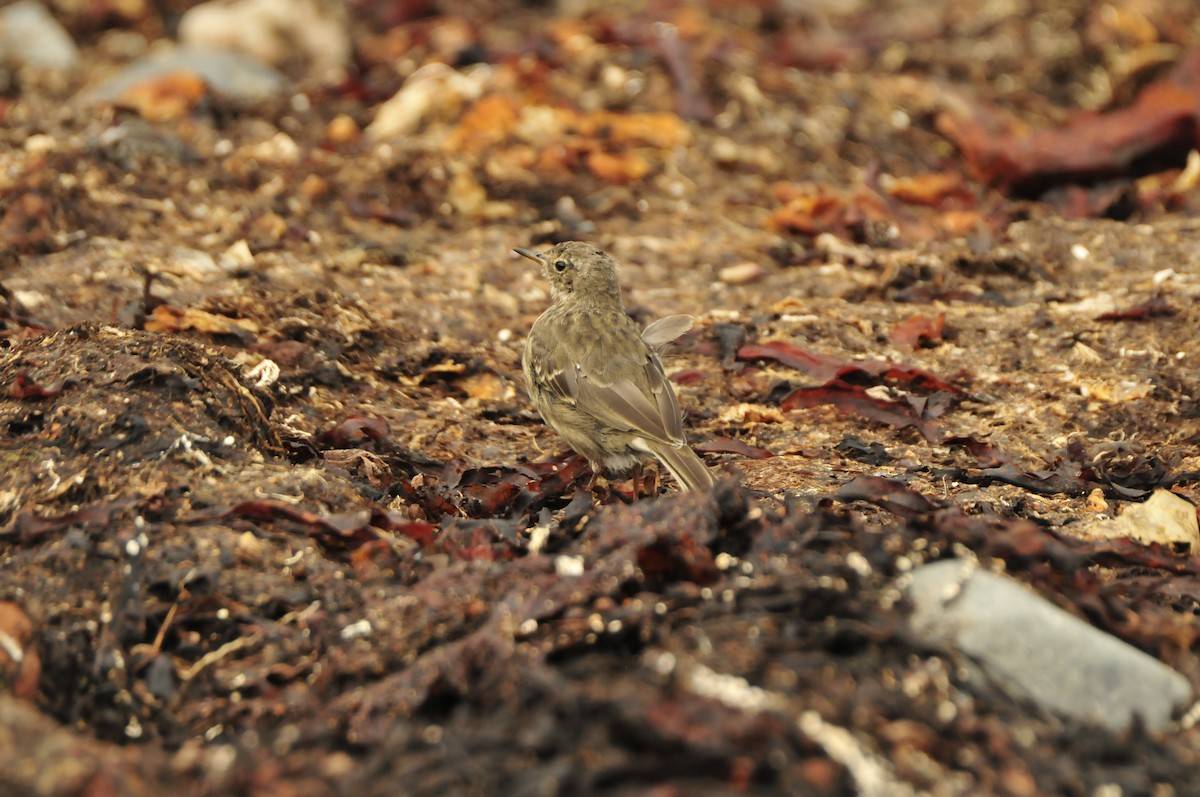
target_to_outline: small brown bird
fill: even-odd
[[[523,367],[528,391],[544,420],[591,463],[594,473],[626,471],[651,454],[669,470],[683,490],[711,489],[714,479],[708,468],[686,443],[679,404],[656,351],[692,327],[692,317],[677,314],[652,323],[642,333],[624,310],[619,287],[617,263],[603,251],[582,242],[559,243],[544,254],[520,247],[514,251],[541,264],[552,289],[552,305],[535,321],[525,344]]]

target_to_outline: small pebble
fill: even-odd
[[[722,268],[718,271],[718,277],[721,282],[732,285],[739,285],[748,284],[756,281],[763,275],[763,269],[759,264],[752,262],[744,262],[739,264]]]
[[[739,150],[737,144],[730,139],[725,137],[718,137],[712,143],[710,152],[713,160],[722,165],[730,165],[736,162],[739,157]]]
[[[356,140],[361,136],[361,131],[356,121],[351,117],[345,114],[340,114],[328,122],[325,132],[325,139],[332,144],[347,144]]]
[[[309,174],[302,182],[299,188],[299,193],[303,196],[311,200],[319,199],[327,194],[329,190],[329,184],[327,180],[315,174]]]
[[[54,151],[57,147],[57,143],[53,136],[42,134],[35,134],[29,136],[24,143],[24,147],[25,151],[31,154],[42,154]]]

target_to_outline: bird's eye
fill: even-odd
[[[564,271],[568,268],[568,263],[564,260],[557,260],[554,264],[555,270],[560,273]]]

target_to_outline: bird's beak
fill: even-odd
[[[531,249],[518,247],[513,250],[524,257],[534,261],[540,264],[544,262],[543,256],[539,253]]]

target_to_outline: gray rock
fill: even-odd
[[[23,65],[47,70],[68,71],[76,67],[80,59],[80,53],[72,38],[43,5],[35,0],[22,0],[0,10],[0,57]]]
[[[971,568],[966,560],[944,560],[917,568],[906,591],[916,607],[910,621],[915,632],[935,646],[952,648],[969,658],[978,668],[974,673],[1001,687],[1014,698],[1028,700],[1054,714],[1118,730],[1127,729],[1138,714],[1152,732],[1169,728],[1173,708],[1192,699],[1192,688],[1183,676],[1160,661],[1056,607],[1013,578]]]
[[[344,79],[346,66],[352,58],[352,48],[344,2],[331,3],[320,0],[214,0],[194,5],[181,16],[178,29],[179,41],[186,45],[239,52],[266,64],[277,66],[298,61],[307,65],[307,73],[320,80],[335,83]]]
[[[154,55],[136,62],[108,81],[85,92],[81,98],[84,102],[114,102],[134,85],[159,76],[176,72],[190,72],[204,80],[213,91],[231,100],[248,103],[262,100],[281,93],[288,87],[288,81],[281,73],[246,56],[226,51],[179,47],[168,52]]]

